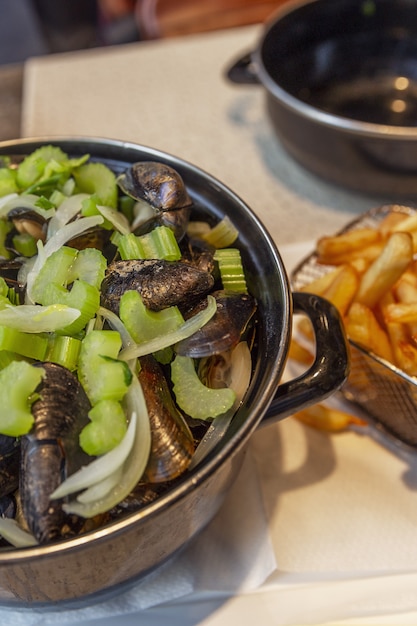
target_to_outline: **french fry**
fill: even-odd
[[[381,253],[385,245],[385,241],[380,241],[368,246],[362,250],[355,250],[348,254],[347,258],[347,262],[351,263],[354,259],[361,259],[365,261],[369,264],[375,260]]]
[[[353,258],[349,261],[350,265],[354,268],[358,275],[363,275],[368,268],[370,264],[371,260],[366,259],[362,257],[357,257]]]
[[[322,237],[317,244],[317,262],[334,268],[323,276],[304,286],[302,290],[320,295],[334,304],[342,316],[348,338],[359,345],[417,379],[417,210],[410,215],[399,205],[391,205],[390,210],[375,228],[359,228],[331,237]],[[312,339],[311,324],[303,319],[299,329],[305,339]]]
[[[350,305],[354,298],[360,283],[359,277],[355,269],[350,265],[341,266],[342,270],[324,292],[323,296],[331,302],[338,310],[341,316],[344,317]]]
[[[345,324],[347,334],[350,339],[359,344],[393,364],[393,353],[387,332],[381,327],[374,313],[370,308],[363,304],[355,301],[351,306],[346,317]]]
[[[300,288],[300,291],[310,293],[321,296],[326,290],[330,285],[344,269],[345,265],[340,265],[335,268],[327,272],[311,282]]]
[[[389,337],[393,354],[393,364],[411,376],[417,374],[417,350],[415,350],[410,342],[410,334],[407,325],[395,322],[388,322],[386,325],[387,332]],[[410,350],[408,346],[412,347]]]
[[[397,223],[392,227],[391,232],[411,232],[417,230],[417,214],[413,213]]]
[[[412,239],[410,233],[398,232],[391,235],[378,258],[372,263],[363,275],[354,301],[363,304],[371,309],[379,300],[396,282],[411,263],[413,258],[413,254]]]
[[[395,322],[404,324],[417,323],[417,301],[415,302],[399,302],[386,305],[383,310],[385,323],[389,324]]]
[[[397,282],[394,288],[394,292],[399,302],[404,303],[412,303],[417,302],[417,275],[409,271],[405,271]],[[417,334],[417,321],[408,323],[409,330],[411,334]]]
[[[383,218],[379,224],[379,229],[383,237],[387,237],[393,230],[395,228],[405,220],[408,218],[407,213],[400,212],[395,210],[395,204],[389,213]]]
[[[368,246],[377,243],[382,236],[378,230],[370,228],[363,229],[353,230],[339,235],[322,237],[318,240],[316,248],[318,255],[318,262],[323,264],[336,265],[340,264],[340,258],[346,259],[346,255],[350,255],[357,250],[362,250]]]
[[[348,413],[328,406],[323,404],[317,404],[294,414],[294,417],[303,423],[316,429],[331,432],[338,432],[346,430],[351,424],[360,425],[364,425],[367,423],[355,416]]]
[[[403,342],[399,342],[398,345],[396,354],[397,362],[397,366],[406,373],[412,376],[417,376],[417,347],[407,340]]]

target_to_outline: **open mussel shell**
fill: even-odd
[[[135,163],[118,176],[117,182],[122,191],[127,195],[137,200],[144,200],[155,209],[162,211],[168,211],[180,209],[191,205],[191,201],[183,180],[179,173],[173,168],[163,163],[150,161],[146,161]]]
[[[133,232],[137,235],[145,234],[157,226],[167,226],[173,231],[177,240],[181,240],[185,234],[188,225],[192,203],[181,175],[173,168],[163,163],[151,161],[135,163],[118,176],[117,182],[122,192],[137,201],[139,209],[145,205],[147,210],[151,207],[153,212],[152,216],[142,221],[138,220],[139,224],[133,228]]]
[[[227,291],[217,291],[212,294],[216,298],[217,310],[213,317],[204,326],[188,338],[177,343],[175,347],[176,353],[182,356],[187,356],[195,358],[201,358],[222,353],[237,345],[240,340],[256,310],[256,301],[252,295]],[[201,302],[188,313],[193,315],[207,304]]]
[[[152,483],[158,483],[173,480],[182,474],[187,468],[190,463],[194,450],[194,440],[190,428],[175,404],[161,368],[153,356],[149,355],[140,359],[140,366],[139,379],[146,398],[151,428],[151,451],[148,463],[141,481]]]
[[[17,207],[10,210],[8,214],[8,220],[13,223],[17,232],[22,233],[26,233],[34,237],[35,240],[45,241],[47,226],[47,220],[40,214],[33,210],[23,207]]]

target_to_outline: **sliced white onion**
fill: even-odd
[[[12,545],[16,547],[30,547],[38,545],[38,542],[32,534],[20,527],[16,520],[8,518],[4,518],[0,516],[0,535]]]
[[[140,226],[156,215],[157,212],[154,207],[144,200],[139,199],[138,201],[137,199],[133,208],[133,212],[134,218],[130,227],[131,232],[133,232]]]
[[[97,208],[100,212],[114,227],[118,231],[123,235],[126,235],[130,233],[130,224],[128,220],[124,214],[117,210],[107,206],[101,205],[97,205]]]
[[[9,208],[9,203],[16,198],[20,196],[16,193],[12,193],[7,195],[0,198],[0,217],[6,217],[10,209]]]
[[[0,325],[5,325],[23,332],[32,333],[53,332],[70,324],[78,318],[81,314],[79,310],[65,305],[57,304],[47,306],[35,305],[6,305],[6,309],[0,310]]]
[[[68,241],[80,235],[84,232],[93,227],[103,223],[103,217],[100,215],[93,215],[95,216],[84,217],[63,226],[55,235],[48,239],[44,247],[44,253],[47,259],[53,252],[59,249]]]
[[[61,498],[65,496],[87,488],[105,479],[116,471],[122,466],[132,449],[135,437],[137,417],[136,413],[132,413],[129,424],[125,435],[119,444],[107,453],[97,458],[87,465],[82,467],[59,485],[51,495],[51,499]]]
[[[119,358],[127,361],[133,358],[137,358],[166,348],[175,344],[184,339],[189,337],[206,324],[213,316],[216,312],[217,306],[215,298],[209,295],[207,298],[207,307],[186,321],[179,328],[148,341],[140,344],[135,344],[130,347],[126,348],[119,353]]]
[[[148,461],[151,445],[151,433],[148,413],[141,385],[135,376],[125,397],[128,413],[137,411],[136,429],[134,445],[123,467],[121,478],[112,490],[103,497],[88,503],[76,501],[63,505],[64,510],[68,513],[73,513],[88,518],[107,511],[118,504],[129,495],[141,478]]]
[[[191,470],[201,462],[224,436],[237,409],[233,408],[221,415],[220,415],[213,420],[205,434],[198,445],[196,449],[188,468]]]
[[[33,303],[32,294],[33,283],[48,257],[63,246],[69,240],[80,235],[88,229],[100,224],[104,221],[102,215],[81,218],[64,226],[54,235],[43,246],[38,243],[38,253],[34,265],[27,275],[26,298],[26,303]]]
[[[82,207],[82,203],[84,199],[89,197],[89,195],[84,193],[80,193],[65,198],[56,210],[54,215],[51,219],[48,224],[47,239],[50,239],[61,228],[73,219],[80,211]]]
[[[251,353],[247,342],[241,340],[232,351],[231,358],[230,378],[229,385],[232,388],[236,395],[235,408],[241,401],[249,386],[252,373],[252,362]]]
[[[39,200],[39,196],[32,194],[24,194],[20,195],[13,193],[0,198],[0,218],[6,216],[13,208],[27,208],[39,214],[47,220],[53,216],[55,212],[55,209],[44,209],[36,204]]]
[[[99,307],[98,314],[102,317],[107,320],[112,329],[117,331],[121,338],[123,347],[127,347],[129,346],[136,345],[126,327],[121,320],[115,313],[108,309],[104,307]]]
[[[27,281],[27,277],[29,273],[32,269],[37,259],[37,255],[27,258],[22,258],[23,262],[18,272],[17,279],[20,284],[24,285]],[[43,247],[41,240],[37,243],[42,247]],[[38,248],[39,251],[39,245]]]
[[[83,503],[88,503],[103,498],[107,494],[114,488],[121,478],[123,470],[121,466],[112,474],[106,478],[101,481],[96,483],[87,489],[77,496],[77,501]]]

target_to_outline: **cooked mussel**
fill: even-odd
[[[173,480],[185,471],[191,461],[194,450],[194,438],[184,418],[175,405],[161,367],[152,355],[140,358],[140,368],[139,379],[145,394],[151,428],[151,435],[152,439],[150,457],[142,479],[143,482],[158,483]]]
[[[180,261],[169,261],[153,259],[145,260],[126,260],[116,261],[109,265],[104,279],[101,286],[101,305],[117,313],[119,309],[120,298],[127,290],[135,290],[139,292],[145,305],[153,311],[158,311],[169,306],[178,305],[194,300],[208,293],[213,288],[214,280],[210,274]]]
[[[37,240],[46,241],[47,221],[40,213],[25,207],[17,207],[10,210],[8,214],[8,220],[12,222],[15,228],[18,233],[25,233],[32,236]]]
[[[197,238],[184,237],[183,241],[181,242],[182,262],[188,263],[201,270],[211,274],[215,271],[216,265],[214,259],[215,248],[203,239]]]
[[[25,292],[25,287],[24,282],[19,279],[19,273],[21,272],[23,265],[23,258],[16,258],[14,259],[0,259],[0,277],[4,279],[8,287],[14,289],[17,295],[22,299]]]
[[[177,343],[175,349],[177,354],[194,358],[200,358],[222,353],[238,344],[256,310],[256,300],[250,294],[219,290],[210,294],[216,299],[217,310],[211,320],[190,337]],[[193,315],[206,306],[206,302],[201,302],[187,314]]]
[[[21,467],[19,488],[23,514],[28,527],[38,541],[43,543],[70,535],[79,530],[82,525],[81,521],[64,513],[61,500],[50,500],[50,495],[64,479],[89,462],[89,458],[79,447],[79,433],[89,420],[88,415],[90,404],[82,387],[74,374],[62,366],[52,363],[39,363],[46,373],[37,390],[39,396],[32,405],[34,424],[30,432],[21,438]]]
[[[122,192],[139,202],[145,203],[154,210],[154,215],[133,229],[136,234],[141,234],[150,230],[159,225],[165,225],[173,230],[179,241],[185,234],[189,219],[192,203],[182,178],[177,171],[164,163],[147,161],[135,163],[118,177],[117,181]]]
[[[0,437],[0,498],[9,494],[16,490],[18,486],[19,480],[20,454],[20,440],[14,437],[1,434]]]

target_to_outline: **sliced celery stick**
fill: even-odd
[[[120,301],[119,315],[126,328],[136,343],[142,343],[176,330],[184,323],[184,319],[180,311],[177,306],[172,306],[157,312],[149,310],[143,303],[142,299],[139,293],[130,289],[121,296]]]
[[[173,384],[173,389],[178,406],[188,415],[196,419],[200,419],[204,420],[214,418],[226,412],[233,406],[236,396],[234,390],[227,388],[213,389],[205,386],[199,379],[194,366],[194,361],[189,357],[181,356],[177,355],[171,365],[171,376]]]
[[[92,194],[96,194],[100,200],[102,204],[115,208],[117,207],[118,190],[114,173],[103,163],[89,162],[74,170],[73,174],[76,184],[80,191]]]
[[[89,412],[89,417],[91,421],[83,429],[80,434],[80,444],[83,450],[88,454],[94,456],[98,456],[104,454],[112,449],[121,442],[127,430],[127,425],[126,416],[120,403],[114,400],[100,400]]]
[[[118,331],[106,330],[93,330],[83,339],[78,362],[78,376],[93,406],[101,400],[122,400],[128,389],[132,379],[132,374],[127,364],[117,359],[121,346],[121,339]]]
[[[16,437],[27,433],[30,429],[33,423],[34,419],[31,412],[31,398],[36,388],[39,384],[44,374],[44,370],[38,367],[34,367],[25,361],[14,361],[0,371],[0,432],[5,435]]]

